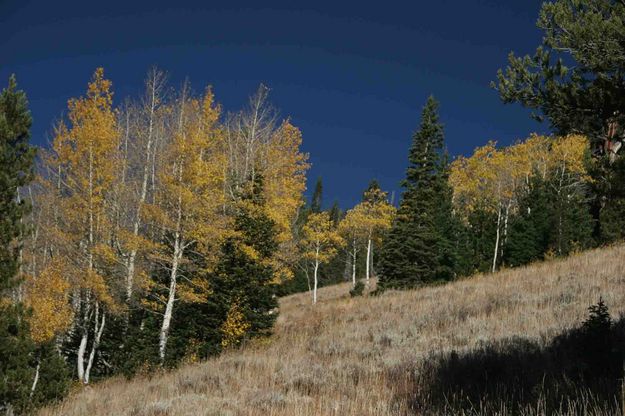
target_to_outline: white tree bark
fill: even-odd
[[[34,379],[31,388],[30,392],[29,397],[32,397],[35,391],[39,380],[40,370],[40,361],[38,360],[37,364]]]
[[[96,300],[95,313],[94,335],[94,339],[89,357],[87,367],[84,374],[83,384],[89,384],[90,374],[100,342],[104,328],[106,319],[106,314],[103,310],[100,323],[98,326],[99,316],[99,305]]]
[[[496,234],[496,238],[492,267],[492,272],[493,274],[496,270],[497,260],[498,256],[500,239],[500,229],[502,212],[501,207],[499,207],[498,214],[497,225]]]
[[[356,284],[356,268],[357,252],[357,248],[356,241],[354,238],[353,242],[352,255],[352,284],[354,288]]]
[[[148,82],[148,92],[149,96],[148,113],[148,126],[147,139],[145,145],[145,158],[143,168],[143,172],[140,195],[135,208],[133,227],[133,235],[135,238],[138,236],[141,223],[141,209],[146,200],[147,194],[148,184],[150,176],[150,160],[152,159],[155,115],[156,106],[159,99],[159,93],[163,80],[163,75],[155,70],[150,75]],[[127,265],[126,288],[126,298],[129,303],[132,296],[135,268],[135,263],[138,250],[134,245],[129,254]]]
[[[85,373],[84,364],[85,360],[84,360],[88,338],[88,330],[84,329],[77,353],[77,373],[79,381],[83,383]]]
[[[372,243],[371,234],[368,239],[367,247],[366,262],[366,283],[368,286],[370,278],[371,260],[371,253]]]
[[[179,264],[183,254],[184,249],[181,243],[181,237],[180,233],[182,216],[182,204],[181,197],[179,194],[178,201],[178,208],[176,228],[174,236],[174,249],[172,259],[172,266],[170,274],[170,282],[168,298],[161,328],[159,339],[159,357],[162,363],[164,361],[167,342],[173,311],[176,293],[177,279],[177,272]]]
[[[180,255],[180,249],[179,238],[177,235],[176,237],[174,249],[174,254],[172,260],[172,267],[170,277],[170,282],[168,298],[161,328],[159,340],[159,357],[162,363],[164,361],[168,337],[172,317],[176,291],[177,281],[177,272]]]
[[[316,304],[317,300],[318,277],[319,259],[319,247],[317,247],[314,268],[314,277],[313,298],[313,304]]]

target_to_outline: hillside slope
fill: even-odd
[[[324,288],[319,295],[320,303],[312,307],[308,293],[282,298],[280,314],[273,337],[200,364],[188,365],[170,373],[130,381],[113,379],[75,393],[59,406],[42,410],[40,415],[135,415],[396,415],[418,412],[415,380],[419,378],[418,370],[437,356],[453,350],[461,354],[512,339],[523,340],[526,344],[546,347],[553,338],[580,324],[588,315],[587,308],[602,296],[614,318],[625,311],[625,246],[617,246],[583,253],[564,259],[541,263],[492,275],[478,276],[446,285],[405,292],[388,292],[379,297],[349,298],[347,284]]]

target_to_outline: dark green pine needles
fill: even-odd
[[[379,282],[380,289],[393,288],[410,288],[424,283],[453,278],[457,272],[458,258],[455,241],[461,226],[453,215],[452,206],[452,193],[447,181],[448,173],[447,157],[444,151],[444,132],[438,116],[438,102],[431,96],[423,109],[420,126],[413,137],[409,155],[409,165],[403,183],[404,191],[396,219],[382,247],[380,262],[381,274]]]

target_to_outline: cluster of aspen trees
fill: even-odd
[[[453,201],[456,212],[462,217],[470,232],[476,235],[482,231],[472,219],[480,215],[492,222],[487,228],[492,235],[486,237],[493,243],[488,245],[490,252],[490,271],[495,272],[503,260],[506,244],[511,244],[510,226],[512,220],[524,215],[536,214],[531,212],[532,197],[531,193],[537,180],[541,182],[548,192],[548,203],[553,206],[563,205],[552,214],[553,234],[549,249],[556,255],[565,255],[570,251],[565,245],[578,244],[580,239],[591,238],[592,230],[583,230],[585,234],[578,236],[565,236],[565,223],[564,217],[580,204],[585,212],[584,218],[590,219],[590,188],[592,181],[588,171],[591,163],[588,140],[582,135],[572,135],[561,137],[535,135],[509,146],[500,148],[492,141],[483,146],[476,148],[473,154],[467,157],[459,157],[451,164],[450,179],[453,190]],[[580,245],[577,249],[586,248]]]
[[[223,243],[241,233],[236,224],[238,213],[251,207],[245,196],[258,191],[263,202],[257,207],[268,220],[273,231],[269,258],[262,257],[255,244],[239,243],[241,252],[272,270],[272,285],[287,280],[302,270],[315,279],[311,297],[316,302],[320,266],[341,252],[351,257],[353,266],[352,280],[356,284],[356,257],[361,248],[366,249],[366,277],[369,281],[373,244],[380,244],[385,229],[389,228],[395,211],[380,188],[369,190],[362,202],[347,212],[340,224],[333,223],[327,212],[305,212],[304,196],[309,156],[301,151],[302,135],[288,120],[279,121],[277,112],[267,101],[268,89],[262,85],[242,111],[225,115],[209,87],[201,94],[194,94],[187,83],[177,90],[168,86],[166,74],[154,68],[147,75],[143,96],[114,104],[112,83],[101,68],[96,70],[83,96],[69,100],[66,116],[54,125],[54,136],[48,148],[39,150],[36,180],[19,191],[20,198],[27,199],[33,209],[25,220],[32,231],[26,235],[21,248],[21,274],[26,277],[19,289],[21,300],[31,309],[30,328],[32,339],[39,344],[54,343],[80,383],[89,384],[95,366],[109,366],[106,353],[101,353],[104,344],[130,342],[123,339],[137,333],[128,326],[145,324],[130,317],[139,310],[158,320],[158,332],[153,334],[155,360],[165,363],[178,305],[206,302],[217,290],[206,277],[218,264]],[[252,326],[244,318],[240,307],[234,300],[221,327],[223,348],[237,343]]]
[[[223,240],[234,233],[233,219],[246,189],[262,175],[263,211],[274,225],[278,247],[271,259],[276,281],[288,278],[297,256],[292,227],[301,205],[308,156],[300,151],[302,133],[287,120],[278,123],[276,111],[267,103],[267,88],[262,86],[250,99],[249,106],[239,113],[224,115],[210,88],[199,94],[193,94],[187,83],[177,90],[167,87],[165,74],[157,70],[149,72],[142,97],[114,107],[112,82],[106,79],[102,69],[97,68],[84,96],[69,100],[67,114],[56,126],[50,148],[40,152],[39,174],[33,184],[19,191],[21,198],[28,198],[33,208],[28,219],[33,229],[22,247],[22,269],[27,278],[21,290],[24,301],[32,309],[31,330],[34,341],[63,343],[70,336],[79,338],[75,359],[76,377],[87,384],[110,318],[118,319],[141,307],[159,316],[158,353],[161,360],[165,357],[174,313],[179,302],[200,302],[212,289],[183,267],[192,256],[200,256],[207,271],[214,266]],[[152,279],[153,274],[165,275],[166,279]]]

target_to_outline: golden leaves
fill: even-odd
[[[222,347],[225,348],[233,347],[239,345],[251,325],[246,319],[241,310],[240,305],[240,301],[235,300],[232,304],[228,312],[226,320],[221,326],[221,330],[223,337],[221,343]]]
[[[28,277],[27,282],[27,304],[32,310],[30,324],[31,336],[36,343],[44,343],[54,338],[54,336],[68,328],[73,318],[68,298],[69,294],[70,284],[67,279],[60,260],[54,260],[36,278]]]
[[[303,255],[308,259],[318,261],[321,263],[325,263],[331,260],[336,254],[338,248],[343,246],[345,242],[337,230],[336,231],[328,212],[322,212],[320,213],[311,213],[308,218],[306,223],[302,229],[302,241]]]
[[[465,214],[479,208],[494,212],[505,206],[514,209],[515,201],[519,191],[528,187],[530,175],[539,174],[544,179],[553,173],[571,175],[580,181],[589,181],[586,165],[588,147],[587,138],[577,135],[553,138],[533,134],[527,139],[505,148],[498,149],[495,142],[489,142],[484,146],[475,149],[473,155],[467,158],[461,156],[453,162],[449,179],[454,191],[454,204]]]

